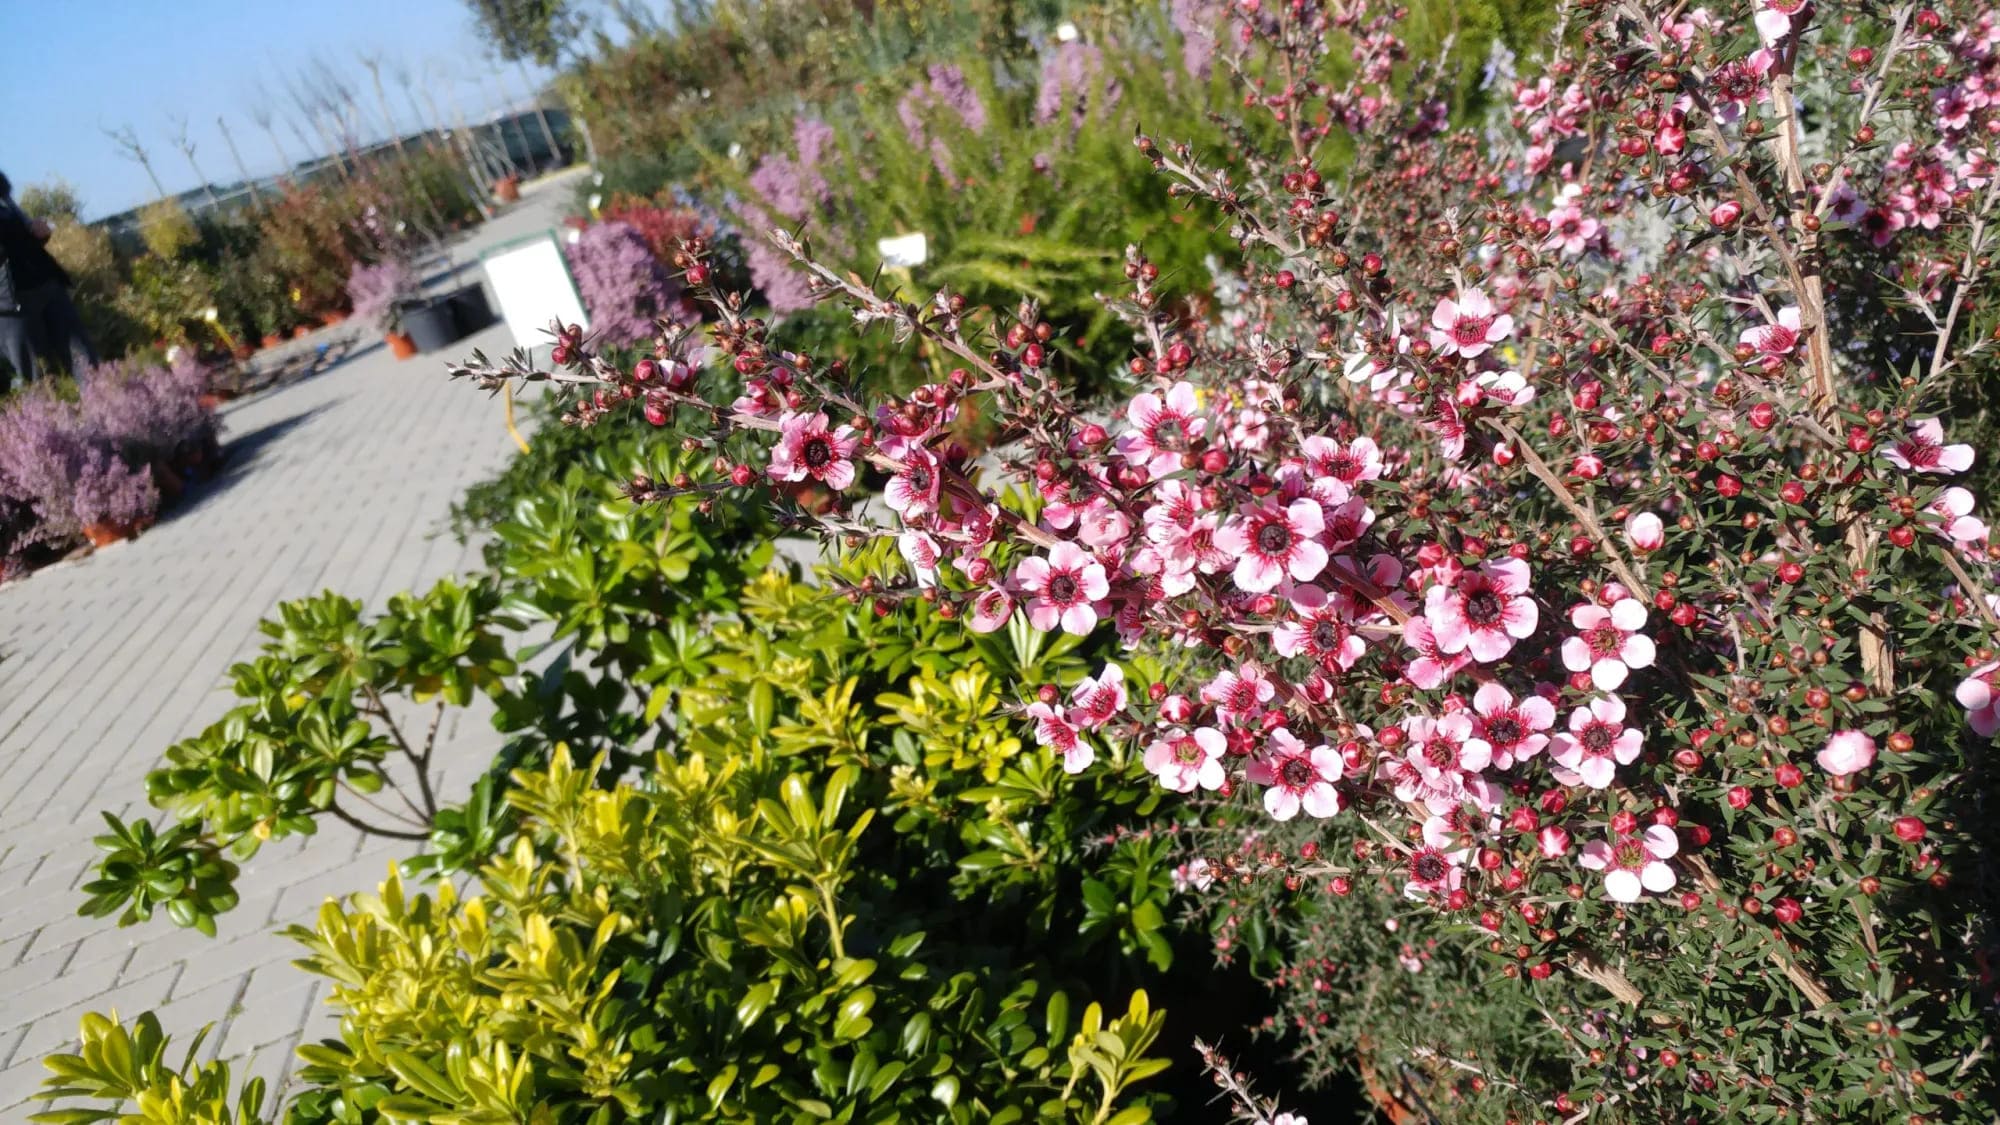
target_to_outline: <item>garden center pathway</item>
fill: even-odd
[[[205,1054],[233,1059],[278,1087],[291,1071],[302,1026],[315,1038],[335,1033],[316,979],[289,965],[299,948],[274,931],[311,920],[326,895],[373,888],[408,844],[363,841],[335,822],[314,839],[283,841],[243,864],[238,908],[221,917],[215,939],[175,927],[163,916],[133,928],[76,916],[103,808],[129,818],[158,817],[144,799],[143,776],[169,744],[198,730],[231,706],[225,671],[258,648],[257,622],[279,601],[333,588],[379,609],[390,595],[478,565],[477,548],[460,545],[444,527],[448,509],[464,487],[502,466],[512,447],[496,399],[445,377],[438,354],[398,363],[380,344],[362,340],[351,358],[327,371],[223,408],[227,462],[219,478],[193,488],[165,521],[136,540],[0,587],[0,1121],[19,1122],[46,1072],[39,1059],[74,1042],[81,1014],[115,1007],[127,1019],[150,1007],[179,1039],[215,1023]],[[485,247],[555,224],[576,187],[573,173],[530,186],[520,203],[453,248],[454,261],[471,261]],[[440,753],[454,796],[482,769],[497,741],[482,713],[449,715]],[[507,328],[498,324],[454,346],[449,355],[513,347]],[[344,324],[322,335],[362,331]]]

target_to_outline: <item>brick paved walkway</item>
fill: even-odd
[[[164,916],[131,928],[75,915],[103,808],[128,818],[159,816],[144,800],[143,775],[169,743],[196,732],[231,706],[225,670],[258,648],[257,622],[276,602],[331,588],[379,609],[390,595],[478,565],[477,548],[461,546],[445,529],[446,512],[463,488],[502,465],[512,448],[495,399],[444,378],[437,355],[400,362],[365,340],[352,358],[326,372],[224,408],[227,467],[218,479],[196,486],[162,523],[138,539],[0,588],[0,1120],[19,1120],[45,1072],[40,1057],[73,1042],[81,1013],[115,1007],[127,1018],[149,1007],[180,1038],[214,1022],[206,1053],[234,1059],[281,1087],[303,1027],[315,1038],[333,1033],[315,979],[289,966],[298,949],[274,931],[312,918],[325,895],[373,887],[408,844],[363,840],[332,822],[315,838],[269,846],[242,867],[239,908],[220,918],[215,940],[173,926]],[[482,228],[452,254],[467,261],[481,248],[554,223],[574,189],[570,176],[532,187],[523,204]],[[498,742],[480,712],[453,712],[440,738],[453,800]],[[455,346],[495,353],[513,346],[507,328],[499,324]]]

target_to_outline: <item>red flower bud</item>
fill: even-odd
[[[1893,830],[1898,839],[1907,844],[1915,844],[1923,840],[1927,833],[1926,824],[1920,819],[1913,816],[1905,816],[1896,819],[1893,825]]]

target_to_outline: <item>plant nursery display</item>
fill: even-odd
[[[1995,396],[2000,14],[1976,3],[1265,0],[927,5],[687,5],[663,26],[634,11],[561,81],[607,155],[565,249],[591,322],[449,366],[468,391],[521,395],[533,442],[453,512],[485,566],[372,608],[334,591],[281,604],[229,681],[236,705],[147,773],[152,814],[108,809],[83,913],[215,932],[261,848],[333,827],[408,842],[409,859],[287,930],[339,1025],[302,1045],[287,1089],[270,1089],[154,1013],[94,1013],[50,1066],[40,1121],[366,1122],[1232,1122],[1302,1125],[1370,1114],[1397,1123],[1990,1121],[2000,1114],[1995,738],[2000,736],[2000,552],[1987,523],[2000,474]],[[0,411],[0,530],[27,548],[144,520],[149,486],[201,428],[168,407],[90,405]],[[271,255],[331,238],[356,312],[387,314],[403,259],[330,196],[302,190],[271,211]],[[447,715],[484,708],[504,746],[452,782],[435,753]],[[495,8],[552,35],[569,11]],[[307,277],[299,309],[339,303]]]
[[[889,615],[919,603],[976,633],[1011,628],[1118,641],[1155,671],[1018,683],[1037,740],[1079,773],[1139,760],[1201,816],[1189,875],[1208,886],[1217,948],[1270,974],[1286,998],[1288,1043],[1305,1055],[1363,1050],[1429,1112],[1454,1120],[1990,1117],[1992,1022],[1987,740],[1995,734],[1995,558],[1973,494],[1955,482],[1990,444],[1990,422],[1943,412],[1987,366],[1993,320],[1983,309],[1996,181],[1983,157],[1992,16],[1904,4],[1835,13],[1770,1],[1740,13],[1626,2],[1567,8],[1546,57],[1489,63],[1509,97],[1480,128],[1453,127],[1428,62],[1405,68],[1393,10],[1366,5],[1234,4],[1217,39],[1279,143],[1218,154],[1143,133],[1134,142],[1177,197],[1207,211],[1247,257],[1216,320],[1189,318],[1142,245],[1125,249],[1129,391],[1102,411],[1051,374],[1051,328],[1032,303],[986,310],[955,291],[880,287],[817,259],[812,236],[773,231],[813,293],[955,365],[908,394],[855,397],[832,356],[778,350],[738,295],[713,292],[713,340],[733,376],[714,396],[600,358],[572,331],[548,371],[473,362],[460,372],[485,386],[518,377],[589,388],[578,422],[641,403],[706,428],[674,473],[625,484],[640,499],[815,483],[827,501],[788,516],[884,562],[850,592]],[[937,440],[957,411],[977,407],[1011,438],[977,465]],[[687,245],[680,265],[701,290],[704,247]],[[1354,63],[1351,79],[1322,84],[1329,57]]]

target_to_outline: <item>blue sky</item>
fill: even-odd
[[[214,182],[234,181],[238,173],[216,123],[222,115],[252,176],[274,172],[282,165],[271,141],[249,115],[261,87],[273,111],[278,142],[294,162],[307,155],[286,119],[298,117],[284,87],[323,60],[352,86],[364,116],[363,137],[385,133],[360,53],[382,54],[385,89],[399,128],[416,128],[407,97],[391,76],[398,59],[416,76],[428,75],[431,95],[448,117],[454,97],[468,116],[503,105],[503,90],[487,63],[463,0],[48,0],[0,0],[0,169],[19,187],[60,177],[77,187],[89,218],[114,213],[152,198],[153,188],[141,167],[125,158],[103,130],[132,126],[169,193],[191,188],[201,182],[173,141],[172,115],[184,115],[203,176]],[[514,99],[526,94],[520,72],[510,64],[498,72]],[[299,124],[316,149],[324,149],[311,125]],[[419,82],[417,105],[426,113]]]

